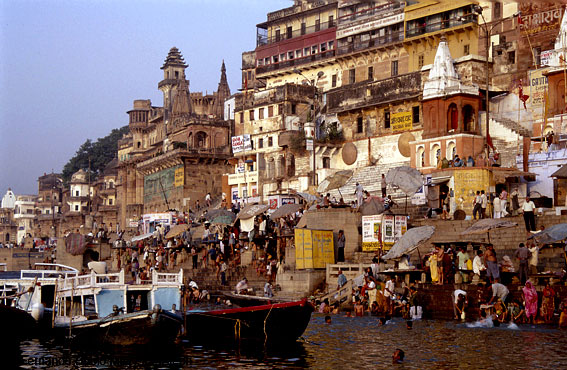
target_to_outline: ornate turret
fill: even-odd
[[[225,64],[223,59],[221,70],[221,76],[216,95],[217,96],[215,103],[215,111],[214,113],[217,117],[222,119],[224,116],[224,104],[225,100],[229,98],[231,94],[227,79],[226,73],[226,69]]]
[[[164,110],[164,121],[166,122],[174,115],[177,117],[181,115],[190,114],[192,111],[191,102],[189,98],[189,81],[186,81],[185,70],[188,66],[185,62],[183,56],[176,47],[172,47],[169,52],[161,68],[164,72],[164,79],[158,84],[158,88],[164,93],[164,100],[163,104]]]

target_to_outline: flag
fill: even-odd
[[[493,151],[495,150],[493,144],[492,139],[489,133],[487,131],[487,144]]]
[[[526,102],[529,98],[529,96],[524,94],[523,92],[523,88],[522,81],[520,78],[518,86],[519,92],[519,98],[523,103],[525,109],[527,110]]]
[[[518,23],[519,25],[523,25],[524,23],[522,19],[521,13],[519,13],[517,19],[518,17]]]

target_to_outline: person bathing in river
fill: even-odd
[[[487,276],[490,282],[492,283],[498,279],[499,279],[499,269],[496,256],[493,245],[489,244],[486,248],[486,253],[484,253],[484,258],[485,264],[487,268]]]

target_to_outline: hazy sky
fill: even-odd
[[[133,99],[151,99],[154,105],[162,105],[162,95],[156,86],[163,76],[160,68],[170,48],[176,46],[180,50],[189,66],[187,72],[191,91],[214,91],[218,87],[221,62],[225,60],[230,88],[233,94],[241,85],[241,52],[255,49],[256,25],[266,20],[267,13],[292,5],[292,0],[82,0],[0,0],[0,199],[9,187],[17,194],[37,194],[37,177],[46,172],[61,172],[63,166],[87,138],[95,140],[128,123],[127,111],[132,108]]]

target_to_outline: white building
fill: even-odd
[[[1,208],[7,208],[14,209],[16,200],[16,197],[10,187],[8,189],[1,202]]]
[[[33,225],[34,227],[36,196],[32,195],[17,195],[14,208],[14,219],[17,224],[18,228],[17,235],[17,243],[19,244],[23,242],[26,236],[32,235]]]
[[[88,211],[88,205],[90,197],[90,189],[87,177],[87,173],[81,169],[74,174],[73,174],[71,179],[70,186],[70,190],[69,199],[67,203],[69,206],[69,212],[79,212]]]

